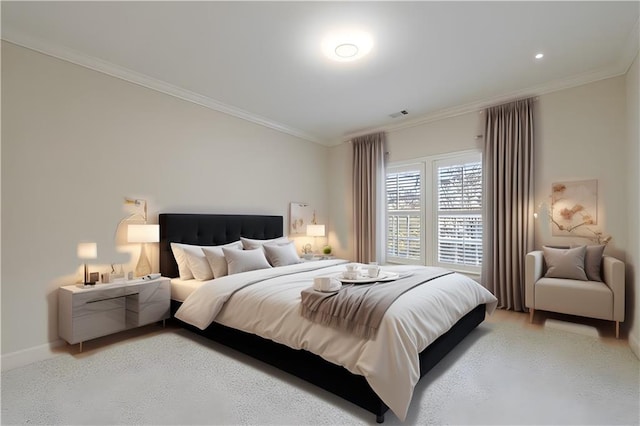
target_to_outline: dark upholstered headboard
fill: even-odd
[[[178,269],[170,246],[170,242],[207,246],[224,244],[236,241],[243,237],[257,239],[269,239],[283,236],[283,216],[247,215],[195,214],[173,214],[165,213],[159,215],[160,239],[159,253],[160,259],[160,272],[163,276],[173,278],[178,276]]]

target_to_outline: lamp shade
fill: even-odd
[[[311,224],[313,225],[307,225],[306,232],[307,236],[320,237],[324,237],[325,235],[325,225]]]
[[[80,259],[97,259],[97,243],[79,243],[77,247],[77,257]]]
[[[159,242],[159,225],[155,224],[128,224],[128,236],[127,240],[131,243],[150,243]]]

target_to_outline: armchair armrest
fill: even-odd
[[[613,293],[613,320],[616,321],[623,322],[625,315],[625,264],[621,261],[613,257],[604,255],[602,260],[603,274],[603,279],[605,284],[610,287]]]
[[[535,308],[534,291],[534,284],[543,276],[544,270],[544,259],[542,251],[534,251],[527,254],[525,260],[525,306],[529,308]]]

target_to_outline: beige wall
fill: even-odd
[[[29,50],[2,43],[2,71],[2,355],[44,346],[57,341],[56,288],[79,278],[79,262],[75,257],[76,242],[87,240],[99,242],[99,268],[111,262],[133,263],[137,258],[136,247],[115,247],[114,234],[117,224],[129,211],[121,205],[124,196],[148,199],[151,222],[155,221],[159,212],[200,212],[282,214],[287,225],[289,201],[309,201],[329,226],[329,242],[338,256],[352,259],[351,146],[346,143],[329,149]],[[546,202],[552,182],[559,180],[598,179],[600,225],[615,238],[607,251],[627,261],[630,271],[627,327],[633,318],[631,338],[640,341],[638,321],[639,292],[633,273],[640,261],[638,221],[639,202],[638,58],[627,75],[541,96],[536,107],[536,204]],[[389,161],[397,161],[479,147],[482,142],[483,115],[475,112],[388,132]],[[543,218],[537,222],[536,245],[569,242],[573,240],[552,236]],[[133,261],[120,250],[133,251]]]
[[[637,129],[637,96],[634,113],[627,114],[626,93],[637,93],[637,89],[627,88],[629,77],[620,76],[540,96],[536,104],[535,149],[535,204],[546,206],[553,181],[598,179],[598,226],[614,238],[605,252],[625,260],[632,245],[636,245],[637,260],[638,178],[637,130],[635,139],[627,141],[627,116],[633,115]],[[475,136],[483,133],[484,119],[482,113],[475,112],[388,132],[389,161],[394,162],[443,153],[473,149],[482,145],[483,141]],[[335,173],[343,169],[342,184],[334,183],[331,188],[331,222],[338,225],[333,229],[348,230],[350,203],[336,204],[337,199],[347,199],[347,188],[351,181],[350,167],[341,167]],[[540,219],[536,222],[535,245],[581,243],[590,242],[582,238],[552,237],[549,222],[541,210]],[[350,146],[345,144],[331,149],[331,159],[340,161],[350,155]],[[628,145],[635,143],[634,157],[627,159]],[[636,225],[636,237],[629,236],[629,225]],[[628,315],[632,317],[638,303],[629,305]],[[634,206],[629,203],[629,190],[635,194]],[[342,248],[346,254],[351,252],[352,246]],[[635,181],[635,186],[628,188],[627,181]],[[342,239],[350,241],[345,234]]]
[[[628,217],[628,246],[626,259],[627,265],[627,312],[628,316],[626,320],[630,327],[629,334],[629,342],[636,355],[640,359],[640,175],[639,170],[640,164],[640,60],[637,56],[626,76],[627,138],[628,142],[627,157],[627,175],[628,189],[627,193],[628,201],[627,211]]]
[[[285,233],[288,228],[288,208],[291,201],[308,202],[317,208],[320,221],[326,218],[328,199],[327,184],[323,178],[328,167],[328,148],[309,142],[78,66],[7,43],[2,43],[2,355],[35,348],[48,348],[50,342],[58,342],[56,288],[79,278],[79,261],[76,257],[76,244],[81,241],[98,242],[99,267],[115,262],[130,263],[129,254],[119,253],[113,239],[117,224],[130,210],[123,207],[123,197],[127,196],[149,200],[150,222],[156,223],[158,212],[197,212],[275,214],[285,216]],[[137,247],[133,246],[133,261],[137,260]]]
[[[552,182],[598,179],[598,227],[613,237],[605,252],[624,260],[627,243],[626,158],[625,79],[621,76],[541,96],[537,104],[535,135],[535,180],[536,206],[542,204],[535,234],[536,246],[551,244],[583,243],[587,240],[581,238],[555,237],[551,235],[551,226],[544,212],[549,206]]]

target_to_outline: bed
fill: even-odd
[[[397,363],[388,367],[392,374],[379,367],[388,354],[379,355],[380,348],[388,346],[385,339],[400,339],[391,331],[379,332],[380,336],[372,341],[358,340],[341,332],[318,340],[320,325],[308,323],[301,317],[295,319],[302,325],[294,338],[284,336],[286,329],[293,326],[269,326],[281,320],[280,316],[273,316],[273,309],[261,311],[270,299],[280,304],[270,292],[281,291],[285,309],[279,308],[290,317],[297,314],[291,307],[306,282],[313,282],[312,277],[318,274],[334,273],[344,267],[345,262],[338,259],[278,267],[268,271],[249,289],[242,289],[219,304],[223,307],[207,320],[188,316],[199,306],[202,311],[204,295],[228,286],[238,285],[245,277],[263,273],[255,271],[219,278],[199,284],[178,279],[178,268],[170,243],[179,243],[203,246],[223,245],[237,241],[242,237],[261,240],[277,238],[283,236],[283,220],[282,216],[193,214],[161,214],[159,218],[160,228],[160,273],[172,279],[172,312],[184,320],[175,319],[184,327],[206,337],[240,351],[303,379],[343,398],[375,414],[377,423],[381,423],[390,405],[399,418],[404,419],[415,383],[405,385],[403,380],[398,388],[411,390],[401,401],[394,400],[394,383],[382,383],[386,378],[395,377],[396,368],[416,377],[415,382],[425,374],[484,319],[486,310],[490,312],[495,308],[495,297],[459,274],[443,277],[451,281],[464,281],[464,285],[472,286],[470,293],[479,293],[471,307],[466,307],[438,334],[419,352],[415,348],[415,362]],[[266,329],[254,330],[240,320],[250,303],[256,303],[264,318],[253,322],[267,324]],[[412,297],[398,298],[393,307],[399,316],[409,315],[410,311],[400,310]],[[337,345],[346,343],[355,348],[353,354],[337,355]],[[374,356],[377,363],[367,370],[362,359]],[[419,288],[432,287],[436,291],[449,285],[448,281],[441,284],[423,285]],[[424,340],[418,332],[413,333],[412,340]],[[325,337],[332,330],[321,330]],[[392,330],[394,323],[390,322],[386,329]],[[414,271],[410,267],[397,267],[405,270]],[[292,324],[290,319],[284,320],[283,324]],[[429,328],[424,334],[433,334]]]

